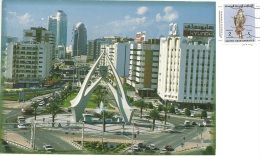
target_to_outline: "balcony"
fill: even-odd
[[[159,61],[159,58],[157,57],[153,57],[153,61]]]
[[[140,67],[136,67],[136,71],[143,72],[145,71],[144,68]]]
[[[136,65],[140,66],[144,66],[146,64],[143,62],[137,62]]]
[[[145,55],[145,52],[143,51],[137,51],[137,55]]]
[[[146,60],[145,59],[145,57],[137,56],[136,59],[142,61]]]
[[[136,76],[139,77],[144,77],[144,73],[136,73]]]

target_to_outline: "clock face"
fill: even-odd
[[[106,66],[100,66],[100,75],[103,76],[107,76],[108,72],[108,67]]]

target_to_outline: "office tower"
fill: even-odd
[[[73,30],[73,56],[87,55],[87,32],[85,26],[82,22],[81,22],[77,23],[77,24]]]
[[[51,31],[55,34],[56,38],[55,47],[59,46],[57,45],[62,45],[66,47],[67,41],[67,16],[62,10],[58,10],[56,14],[48,17],[48,30]]]

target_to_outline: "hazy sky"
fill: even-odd
[[[168,25],[171,23],[178,23],[179,31],[179,35],[182,35],[182,29],[183,23],[198,23],[215,24],[215,15],[216,9],[215,2],[196,2],[152,1],[137,1],[133,2],[127,1],[106,1],[62,0],[3,0],[2,4],[3,22],[4,29],[3,31],[4,35],[18,37],[21,41],[23,34],[23,30],[32,27],[37,27],[41,26],[47,28],[48,20],[48,16],[54,15],[57,10],[62,10],[67,14],[68,22],[68,28],[67,32],[68,36],[68,44],[71,44],[73,26],[74,26],[79,22],[83,22],[87,29],[88,40],[99,38],[105,36],[110,36],[135,37],[136,32],[145,31],[147,32],[148,38],[158,38],[162,35],[167,37],[168,33]]]

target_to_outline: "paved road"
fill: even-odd
[[[55,150],[58,151],[72,151],[79,150],[72,145],[60,138],[58,134],[62,132],[48,131],[47,131],[41,128],[36,128],[36,132],[35,136],[36,136],[35,140],[35,144],[38,150],[44,150],[43,148],[44,144],[48,144],[52,145]],[[18,131],[17,133],[28,140],[32,139],[31,138],[31,136],[29,132],[25,133],[25,132],[21,130],[22,131]]]

